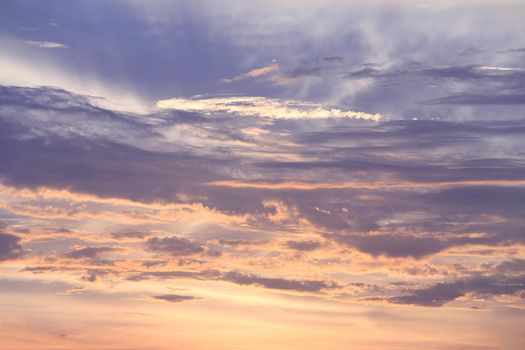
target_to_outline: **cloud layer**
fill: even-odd
[[[38,2],[24,7],[19,1],[3,0],[0,16],[0,315],[1,349],[219,349],[261,348],[312,349],[525,349],[522,327],[525,309],[525,97],[525,61],[522,1],[361,1],[187,0]]]

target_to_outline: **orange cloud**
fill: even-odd
[[[462,187],[466,186],[475,187],[479,186],[484,187],[490,186],[513,187],[520,187],[525,186],[525,180],[475,180],[455,181],[433,182],[408,182],[404,181],[398,182],[359,182],[355,181],[341,182],[304,182],[300,181],[268,182],[231,181],[227,180],[225,181],[219,181],[209,182],[208,185],[215,186],[237,188],[248,188],[274,190],[296,190],[351,189],[384,190],[392,189],[407,190],[432,189],[458,187]]]
[[[281,69],[281,67],[278,63],[274,62],[274,63],[268,66],[253,69],[246,73],[242,74],[230,79],[222,79],[222,82],[227,83],[229,83],[228,84],[233,82],[250,78],[254,78],[262,76]]]

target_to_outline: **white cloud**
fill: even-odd
[[[36,47],[40,48],[53,49],[63,49],[68,48],[68,46],[62,43],[57,42],[45,41],[24,41],[25,44]]]
[[[494,73],[505,72],[525,72],[525,69],[519,68],[500,67],[492,66],[480,66],[482,67],[478,67],[477,70],[482,71],[484,71],[489,73],[496,72]]]
[[[178,98],[157,101],[157,107],[163,109],[172,109],[209,114],[220,112],[227,113],[233,113],[240,116],[255,117],[262,117],[274,119],[318,119],[339,118],[360,119],[378,121],[383,117],[378,114],[371,114],[367,113],[328,107],[316,103],[298,100],[292,100],[274,99],[262,97],[250,97],[239,96],[233,97],[195,98],[190,99]]]

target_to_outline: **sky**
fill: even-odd
[[[508,0],[372,0],[368,1],[316,0],[172,0],[74,0],[0,0],[0,350],[154,350],[320,349],[339,350],[518,350],[525,346],[525,2]]]

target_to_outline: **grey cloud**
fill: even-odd
[[[42,186],[58,188],[69,188],[76,191],[92,193],[101,196],[122,197],[137,200],[153,200],[161,198],[168,201],[174,200],[177,192],[193,192],[199,183],[217,179],[216,169],[225,166],[227,161],[209,157],[192,155],[189,148],[171,146],[168,153],[162,146],[163,139],[154,129],[152,121],[157,120],[173,125],[174,121],[165,115],[144,117],[131,115],[95,107],[84,97],[62,90],[50,88],[33,88],[1,87],[0,92],[0,159],[0,175],[3,183],[20,187],[36,188]],[[180,177],[173,174],[185,174]]]
[[[321,60],[327,62],[342,62],[344,59],[344,57],[338,56],[331,56],[327,57],[322,57]]]
[[[245,274],[238,272],[232,271],[224,274],[223,279],[227,281],[242,285],[259,285],[269,289],[290,290],[306,292],[318,292],[324,289],[338,288],[336,284],[313,280],[295,280],[279,278],[271,278],[263,277],[252,274]]]
[[[396,258],[410,257],[419,258],[438,252],[446,248],[447,244],[443,241],[437,238],[431,237],[424,237],[406,236],[391,234],[352,235],[329,235],[327,236],[339,242],[353,247],[363,252],[376,256],[383,255]]]
[[[294,250],[303,251],[312,251],[317,249],[321,247],[322,243],[318,241],[287,241],[286,243],[286,247],[287,247]]]
[[[515,62],[503,67],[493,67],[477,59],[470,57],[472,61],[462,65],[452,62],[446,65],[428,65],[417,63],[405,62],[389,68],[371,67],[363,67],[345,74],[345,79],[367,79],[373,81],[374,86],[352,100],[354,105],[381,113],[393,113],[401,119],[412,114],[421,119],[428,119],[436,117],[451,120],[457,119],[462,120],[466,119],[487,120],[493,119],[495,114],[499,115],[503,114],[509,119],[519,119],[518,115],[523,113],[524,95],[519,93],[525,86],[525,71],[522,67],[522,63]],[[476,109],[470,114],[465,114],[456,106],[468,105]],[[398,102],[403,99],[403,103]]]
[[[424,69],[418,72],[421,74],[430,76],[436,78],[449,78],[462,80],[475,79],[486,79],[496,81],[509,83],[514,82],[520,85],[525,82],[525,71],[521,70],[504,70],[492,69],[487,67],[473,66],[453,66],[449,67],[436,67]]]
[[[21,272],[30,272],[36,274],[44,273],[47,272],[51,271],[55,271],[59,270],[59,268],[54,266],[29,266],[22,269]]]
[[[118,271],[107,268],[87,268],[74,266],[74,267],[69,266],[67,265],[43,266],[27,266],[19,272],[29,272],[35,274],[41,274],[54,271],[76,273],[83,273],[80,279],[87,282],[95,282],[99,277],[110,276],[108,275],[117,276],[122,272]],[[97,263],[97,261],[91,261],[90,264]]]
[[[196,298],[192,296],[179,295],[173,294],[166,294],[164,295],[157,295],[152,297],[156,299],[172,303],[177,303],[192,300]]]
[[[86,258],[90,259],[94,259],[98,258],[100,254],[108,253],[112,253],[118,250],[112,247],[84,247],[86,248],[82,248],[74,250],[64,255],[67,257],[73,259],[82,259]]]
[[[428,102],[428,103],[433,104],[446,104],[469,105],[521,105],[525,104],[525,94],[509,94],[489,93],[484,94],[466,94],[453,96],[449,96],[436,99]]]
[[[425,288],[414,290],[410,294],[391,298],[389,302],[401,304],[409,304],[425,306],[441,306],[469,293],[482,297],[502,295],[511,295],[520,292],[525,292],[525,277],[523,276],[512,278],[500,276],[483,276],[449,282],[439,283]]]
[[[502,262],[495,267],[495,271],[499,273],[507,274],[511,275],[520,274],[524,274],[525,272],[525,259],[513,259],[511,260]]]
[[[341,65],[344,60],[344,57],[338,56],[333,56],[329,57],[321,57],[310,59],[302,59],[299,66],[289,71],[285,74],[285,77],[294,78],[306,77],[311,76],[318,76],[322,74],[326,74],[325,72],[333,69]]]
[[[386,73],[381,70],[373,68],[367,67],[362,69],[348,73],[345,78],[355,79],[359,79],[368,78],[366,79],[375,78],[379,78],[392,75]]]
[[[295,78],[303,76],[317,75],[322,71],[322,67],[302,67],[292,70],[294,71],[289,72],[287,76],[290,77]]]
[[[95,282],[98,278],[99,277],[95,274],[89,274],[85,276],[80,277],[82,278],[80,279],[86,282]]]
[[[128,280],[134,281],[138,281],[151,278],[164,280],[165,279],[182,279],[186,278],[199,280],[226,281],[241,285],[257,285],[266,288],[271,289],[295,291],[308,292],[319,292],[326,289],[340,288],[336,283],[317,280],[300,280],[280,278],[274,278],[264,277],[253,274],[247,274],[236,271],[222,272],[215,270],[204,270],[202,271],[157,271],[145,272],[127,277]]]
[[[232,247],[253,246],[262,245],[267,243],[267,241],[246,240],[240,239],[221,239],[218,241],[220,245]]]
[[[168,261],[160,260],[162,261],[153,260],[150,260],[142,262],[142,266],[144,266],[148,268],[152,267],[165,265],[167,262]]]
[[[525,70],[499,70],[496,68],[472,65],[462,66],[442,66],[422,68],[419,64],[414,67],[396,67],[385,70],[375,68],[367,67],[351,72],[346,75],[347,78],[355,79],[370,78],[377,79],[409,77],[419,76],[428,77],[436,79],[477,80],[486,80],[490,81],[521,85],[525,83]]]
[[[110,234],[113,239],[120,240],[128,238],[141,239],[142,239],[150,235],[150,233],[137,231],[122,231],[120,232],[115,232]]]
[[[21,239],[17,236],[0,232],[0,261],[15,259],[20,257],[24,254],[22,247],[19,243]]]
[[[184,256],[196,254],[204,252],[204,248],[197,244],[185,238],[173,236],[162,238],[154,237],[147,240],[146,244],[148,249],[152,251],[159,252],[164,252],[176,257],[180,256]]]
[[[178,279],[184,279],[184,278],[200,280],[218,280],[222,275],[220,271],[216,270],[203,270],[201,271],[153,271],[143,272],[131,275],[126,278],[127,280],[134,281],[139,281],[147,279],[157,279],[161,280]]]
[[[97,281],[100,277],[104,277],[110,275],[117,275],[120,273],[113,270],[103,269],[99,269],[91,268],[85,270],[85,275],[81,277],[81,280],[88,282],[93,282]]]

